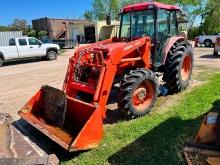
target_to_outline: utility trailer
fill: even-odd
[[[218,56],[220,51],[220,37],[217,37],[215,46],[213,54],[214,56]]]

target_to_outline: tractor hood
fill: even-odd
[[[101,45],[100,45],[94,48],[94,50],[99,51],[106,52],[107,53],[111,51],[112,49],[116,49],[124,46],[128,43],[124,42],[111,42],[113,43],[109,43]]]

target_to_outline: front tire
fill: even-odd
[[[193,54],[191,46],[184,42],[178,42],[174,44],[169,53],[166,61],[164,75],[163,74],[163,79],[166,83],[167,87],[168,85],[169,93],[171,94],[179,92],[185,89],[188,85],[190,80],[191,80],[193,65]]]
[[[47,54],[47,60],[52,61],[52,60],[56,60],[57,58],[58,53],[54,51],[49,51]]]
[[[150,111],[153,107],[157,99],[159,92],[159,86],[158,84],[156,75],[151,71],[144,69],[136,69],[138,70],[131,71],[130,74],[126,75],[125,76],[121,83],[121,88],[119,94],[118,108],[129,118],[135,118],[141,116],[143,116],[150,112]]]

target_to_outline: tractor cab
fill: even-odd
[[[122,12],[121,17],[120,38],[125,39],[129,41],[135,40],[146,36],[150,37],[153,45],[151,52],[152,54],[152,61],[154,68],[156,68],[162,65],[164,60],[162,51],[166,48],[167,44],[167,40],[173,37],[178,37],[178,23],[177,14],[180,13],[183,15],[183,12],[178,7],[170,5],[163,4],[155,2],[145,2],[140,4],[130,5],[125,7]]]

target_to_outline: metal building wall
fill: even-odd
[[[22,36],[22,31],[12,31],[8,32],[0,32],[0,46],[8,46],[9,45],[9,41],[11,38],[20,37]]]

